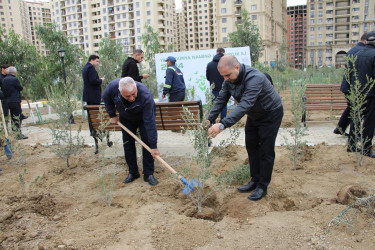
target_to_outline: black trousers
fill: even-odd
[[[338,128],[342,130],[342,132],[345,132],[347,128],[350,124],[350,103],[347,98],[347,94],[345,94],[345,96],[347,100],[347,106],[345,110],[343,112],[339,120],[338,124]]]
[[[21,117],[22,111],[21,106],[19,102],[8,102],[8,105],[12,120],[15,125],[16,129],[20,129],[22,120]]]
[[[365,152],[371,150],[372,146],[372,141],[374,133],[375,123],[375,96],[371,96],[367,98],[366,97],[366,102],[363,113],[364,118],[363,121],[363,136],[365,144],[364,143],[363,149]],[[348,139],[349,146],[351,149],[355,149],[356,142],[355,137],[356,137],[354,133],[354,125],[353,121],[351,121],[350,126],[349,138]]]
[[[3,112],[5,117],[9,115],[9,110],[8,106],[7,101],[8,100],[4,99],[2,100],[1,101],[1,106],[2,104]]]
[[[255,121],[248,117],[245,128],[245,141],[249,159],[251,181],[257,183],[257,186],[265,190],[270,183],[272,174],[275,157],[275,145],[276,139],[281,123],[284,112],[282,105],[280,108],[270,112],[264,117]]]
[[[185,97],[185,91],[181,92],[179,92],[170,94],[169,98],[169,102],[171,102],[184,101]]]
[[[90,119],[88,119],[89,128],[90,132],[90,135],[94,137],[95,133],[95,129],[94,131],[92,123]],[[87,105],[100,105],[100,103],[87,102]],[[105,112],[105,111],[106,110],[102,111]],[[71,115],[71,117],[70,120],[72,117]]]
[[[125,158],[126,162],[129,168],[129,173],[134,174],[138,173],[137,155],[136,150],[135,143],[135,139],[125,131],[122,129],[123,143]],[[137,129],[139,128],[141,139],[143,142],[149,146],[147,132],[143,121],[137,121],[139,122],[131,121],[127,120],[120,117],[120,122],[132,132],[136,134]],[[154,172],[154,160],[150,153],[142,146],[143,164],[143,175],[152,175]]]

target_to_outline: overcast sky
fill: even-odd
[[[306,4],[307,0],[287,0],[287,6],[303,5]],[[175,0],[176,2],[176,9],[181,8],[181,0]]]

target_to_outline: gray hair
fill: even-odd
[[[127,92],[131,92],[136,86],[136,84],[134,80],[132,79],[134,78],[129,77],[126,77],[122,78],[119,82],[119,90],[120,92],[124,90],[129,91]]]
[[[13,66],[9,66],[11,67],[8,67],[8,74],[16,74],[17,73],[17,69]]]

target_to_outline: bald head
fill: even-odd
[[[236,57],[235,57],[231,55],[224,55],[219,61],[218,66],[218,70],[220,74],[224,77],[224,81],[225,80],[233,83],[237,78],[239,74],[240,65]]]

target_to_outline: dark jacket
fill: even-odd
[[[268,113],[282,107],[282,102],[280,97],[264,74],[258,70],[247,65],[240,64],[240,71],[238,77],[234,83],[225,80],[219,95],[216,99],[214,106],[208,118],[213,125],[215,120],[232,95],[238,103],[232,112],[229,113],[228,116],[221,120],[221,122],[225,127],[229,127],[238,122],[246,113],[252,120],[256,120],[265,117]]]
[[[175,65],[173,64],[166,69],[165,84],[163,90],[163,94],[165,95],[169,93],[170,94],[184,92],[186,88],[183,76],[183,74],[179,68]]]
[[[17,103],[21,103],[21,95],[20,91],[24,90],[23,89],[18,79],[14,76],[10,74],[8,74],[4,79],[2,89],[3,87],[3,92],[6,98],[8,103],[12,103],[13,102]]]
[[[118,88],[119,86],[119,82],[121,77],[110,82],[104,91],[102,96],[106,107],[106,110],[110,117],[116,117],[116,108],[119,113],[120,119],[128,120],[136,122],[141,122],[142,120],[146,129],[151,149],[157,148],[157,132],[155,120],[155,103],[151,94],[147,87],[142,84],[143,83],[136,82],[137,88],[137,96],[134,102],[130,102],[126,100],[122,97]]]
[[[83,94],[83,101],[84,101],[93,105],[94,104],[100,104],[101,100],[101,89],[102,79],[100,79],[97,72],[95,68],[92,64],[88,62],[84,67],[82,71],[82,75],[84,83]]]
[[[356,58],[357,58],[355,62],[354,61],[354,66],[356,68],[357,74],[357,79],[354,73],[350,74],[350,83],[352,87],[354,85],[356,80],[359,80],[363,89],[362,94],[366,93],[370,84],[367,79],[375,79],[375,42],[374,45],[370,44],[366,44],[366,46],[361,50],[355,54]],[[373,86],[369,92],[368,92],[367,96],[374,96],[375,94],[375,89]],[[350,63],[350,67],[354,67]]]
[[[352,48],[347,52],[347,56],[355,55],[358,51],[362,50],[365,46],[365,44],[361,42],[358,42],[356,46]],[[346,78],[344,74],[344,76],[341,85],[340,89],[344,94],[348,94],[349,92],[349,83],[348,83]]]
[[[0,87],[1,95],[0,99],[2,100],[6,97],[5,96],[2,91],[2,87],[3,79],[4,79],[6,75],[0,74]]]
[[[2,91],[0,89],[0,98],[1,100],[4,99],[5,96],[4,95]],[[0,103],[0,105],[1,105],[1,104]]]
[[[222,83],[224,82],[224,79],[220,74],[217,68],[219,60],[225,55],[223,53],[219,53],[214,56],[212,61],[207,64],[206,71],[206,78],[210,83],[210,85],[214,84],[213,92],[214,91],[220,91],[222,87]]]
[[[134,79],[134,81],[141,82],[143,81],[141,81],[143,77],[144,76],[140,76],[138,67],[137,65],[138,61],[131,57],[128,57],[125,61],[122,67],[122,72],[121,77],[130,77]]]

